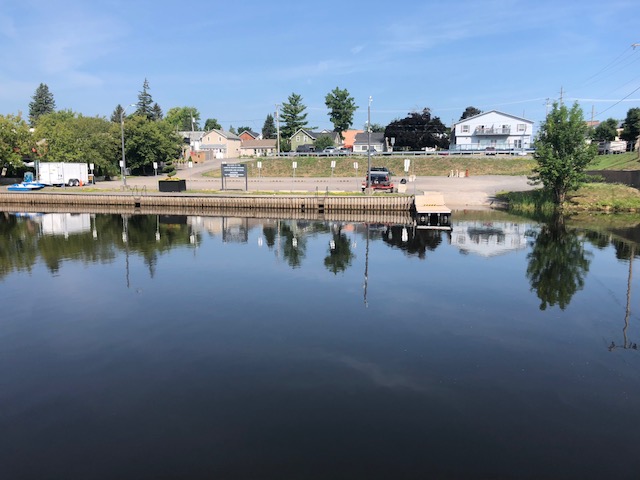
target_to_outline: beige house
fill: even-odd
[[[275,139],[265,139],[263,140],[254,139],[250,140],[243,140],[240,149],[240,155],[244,157],[254,157],[275,156],[277,148]]]
[[[213,129],[209,132],[204,134],[201,138],[199,148],[201,150],[213,152],[214,156],[219,159],[226,158],[238,158],[241,154],[241,139],[236,135],[226,131]]]

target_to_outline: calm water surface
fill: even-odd
[[[455,213],[453,232],[415,231],[411,227],[330,222],[184,216],[59,214],[19,215],[0,212],[0,282],[2,297],[0,324],[0,479],[201,479],[508,478],[529,479],[640,478],[640,353],[636,346],[639,336],[638,226],[592,230],[557,224],[548,225],[493,213]]]

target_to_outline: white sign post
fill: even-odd
[[[295,161],[292,162],[293,174],[293,178],[295,178],[295,171],[297,167],[297,162]]]
[[[404,170],[407,174],[409,172],[410,164],[410,159],[404,159]]]
[[[261,161],[257,161],[258,175],[259,179],[261,175],[262,162]]]
[[[155,174],[155,176],[157,176],[158,164],[158,162],[153,162],[153,166]]]
[[[335,166],[336,168],[336,162],[337,161],[333,160],[331,162],[331,176],[333,177]]]

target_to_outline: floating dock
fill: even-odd
[[[444,200],[442,193],[438,192],[425,192],[421,195],[415,195],[412,211],[415,222],[417,228],[431,229],[452,230],[451,219],[451,209],[446,206]]]

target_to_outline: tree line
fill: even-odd
[[[121,137],[124,133],[127,166],[135,174],[152,173],[153,163],[168,164],[182,157],[184,144],[177,132],[222,129],[220,122],[215,117],[203,120],[197,108],[189,106],[171,108],[165,113],[151,95],[149,83],[145,78],[134,110],[117,104],[109,119],[101,117],[88,117],[71,110],[57,110],[53,94],[44,82],[38,86],[29,105],[28,122],[19,115],[0,115],[0,162],[6,169],[5,174],[19,172],[28,161],[61,161],[94,163],[96,175],[112,176],[118,174],[121,155]],[[378,124],[364,125],[363,131],[383,132],[385,136],[395,138],[395,149],[417,150],[426,147],[447,148],[449,129],[426,107],[422,112],[409,112],[406,118],[397,119],[386,126]],[[289,138],[300,128],[312,130],[316,128],[308,124],[306,108],[301,95],[292,92],[276,114],[267,114],[261,132],[264,139],[276,139],[279,129],[281,150],[289,151]],[[325,96],[325,104],[335,132],[342,134],[353,127],[354,112],[359,108],[347,89],[336,87]],[[239,134],[252,128],[246,126],[230,127],[227,131]],[[462,118],[481,111],[469,106]]]

